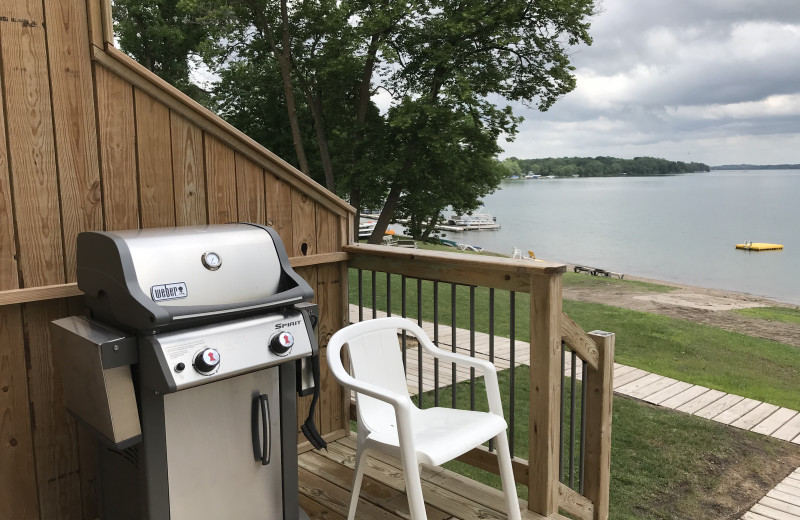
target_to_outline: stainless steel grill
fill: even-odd
[[[318,316],[311,287],[292,270],[280,239],[272,229],[260,225],[239,223],[212,226],[81,233],[78,238],[78,286],[86,295],[88,316],[64,318],[53,323],[56,358],[63,375],[65,406],[95,431],[104,442],[101,455],[103,518],[148,518],[152,520],[285,519],[308,518],[299,508],[296,439],[297,426],[296,395],[318,390],[317,346],[313,330]],[[308,420],[303,430],[317,447],[325,444]]]

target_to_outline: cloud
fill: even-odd
[[[516,105],[514,110],[526,117],[515,143],[503,144],[507,156],[530,157],[589,155],[633,156],[648,155],[686,161],[687,154],[712,165],[739,161],[759,163],[800,162],[797,145],[800,128],[800,55],[800,4],[797,0],[760,2],[736,0],[687,1],[606,0],[592,25],[593,46],[578,49],[572,57],[578,82],[576,90],[558,101],[550,111],[542,113]]]

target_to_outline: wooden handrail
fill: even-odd
[[[561,324],[561,331],[562,337],[568,347],[572,350],[593,369],[597,371],[599,364],[599,358],[600,354],[597,346],[592,340],[566,313],[562,313]]]

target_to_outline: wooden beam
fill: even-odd
[[[597,347],[590,337],[584,332],[582,328],[575,323],[566,313],[562,313],[562,317],[560,326],[563,339],[572,350],[594,370],[598,370],[599,356],[599,352]]]
[[[587,387],[585,473],[584,495],[593,502],[595,508],[593,520],[607,520],[609,516],[609,504],[611,449],[611,438],[615,334],[601,331],[594,331],[588,334],[597,346],[600,354],[598,370],[588,370],[584,383]]]
[[[455,459],[475,467],[499,476],[499,470],[496,453],[489,451],[487,447],[481,445],[458,457]],[[517,457],[512,458],[512,466],[515,483],[526,485],[529,477],[529,461]]]
[[[349,267],[384,272],[389,272],[427,280],[462,284],[468,281],[471,285],[523,292],[530,292],[530,278],[532,274],[539,273],[547,275],[563,273],[566,267],[562,264],[538,263],[534,267],[533,262],[509,258],[476,256],[459,253],[407,249],[394,247],[358,244],[343,247],[344,251],[352,255]]]
[[[529,436],[529,458],[535,463],[531,466],[528,483],[529,493],[528,507],[532,511],[545,516],[558,513],[558,501],[560,433],[561,347],[560,323],[562,318],[562,276],[531,274],[530,279],[530,325],[531,349],[530,392],[529,415],[530,419]]]
[[[594,516],[594,506],[590,500],[562,483],[559,483],[559,507],[568,513],[582,520],[592,520]]]

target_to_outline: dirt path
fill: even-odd
[[[589,286],[565,286],[563,293],[565,299],[609,305],[645,312],[654,313],[718,327],[727,330],[792,345],[800,348],[800,325],[767,320],[745,316],[731,311],[737,309],[766,306],[791,306],[755,296],[735,292],[700,288],[653,280],[626,276],[625,280],[634,280],[676,287],[672,291],[665,293],[648,291],[638,287],[612,283]]]

